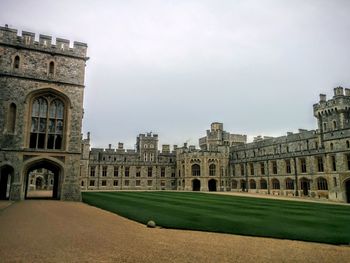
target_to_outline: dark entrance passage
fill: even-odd
[[[346,180],[345,187],[346,193],[347,203],[350,203],[350,180],[348,180],[347,182]]]
[[[44,160],[36,163],[30,166],[26,173],[26,178],[25,199],[60,199],[60,194],[59,196],[60,188],[60,175],[61,171],[59,167],[55,164],[49,161]]]
[[[216,183],[217,184],[215,179],[212,179],[208,181],[208,187],[209,191],[217,191],[217,187]]]
[[[303,195],[306,196],[308,196],[310,188],[310,181],[308,179],[304,178],[303,177],[300,181],[301,187],[302,192],[303,190]]]
[[[201,180],[195,179],[192,181],[192,190],[195,191],[200,191],[201,184],[200,181]]]
[[[5,200],[9,199],[11,184],[13,180],[13,176],[14,172],[13,168],[10,166],[6,165],[0,168],[0,200]]]
[[[241,190],[244,191],[246,191],[246,181],[245,180],[241,180],[240,182],[241,186]]]

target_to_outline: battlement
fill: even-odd
[[[332,112],[337,112],[342,111],[350,107],[350,89],[341,87],[337,87],[335,88],[334,89],[334,95],[331,99],[327,100],[327,98],[325,94],[320,94],[320,98],[319,103],[317,103],[313,105],[314,112],[314,116],[317,117],[319,113],[320,115],[328,114],[328,115]]]
[[[87,44],[75,41],[73,43],[73,48],[70,47],[70,41],[65,39],[60,38],[56,38],[56,44],[52,44],[52,37],[50,36],[39,34],[39,41],[35,41],[35,33],[24,31],[22,31],[22,35],[18,35],[17,29],[11,29],[6,24],[4,28],[0,26],[0,44],[4,44],[12,46],[20,46],[20,47],[32,49],[40,51],[69,56],[72,56],[80,58],[87,59],[86,55],[87,51]]]

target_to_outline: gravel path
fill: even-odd
[[[28,200],[20,202],[16,202],[0,210],[0,262],[155,262],[255,262],[350,262],[350,247],[336,246],[314,243],[264,238],[248,237],[233,235],[178,230],[158,229],[150,229],[145,226],[100,209],[92,207],[82,203],[40,200]]]

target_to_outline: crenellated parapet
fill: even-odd
[[[70,47],[70,41],[65,39],[60,38],[56,38],[56,42],[54,45],[52,42],[52,37],[50,36],[40,34],[38,39],[40,40],[38,41],[35,40],[35,33],[24,31],[19,36],[17,29],[13,29],[7,26],[3,27],[0,27],[0,43],[10,46],[14,46],[48,53],[74,57],[79,58],[86,60],[89,59],[86,57],[87,51],[87,44],[85,43],[74,41],[73,43],[73,47]]]

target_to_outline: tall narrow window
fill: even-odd
[[[54,74],[54,66],[55,66],[53,61],[52,60],[49,64],[49,74],[52,75]]]
[[[332,168],[333,171],[336,171],[336,157],[335,156],[331,156]]]
[[[20,63],[20,57],[17,55],[16,57],[15,55],[13,67],[16,69],[19,69]]]
[[[216,168],[215,164],[210,164],[209,167],[209,175],[211,176],[215,176],[216,174]]]
[[[29,147],[39,149],[62,149],[63,134],[64,120],[64,105],[62,101],[50,95],[37,97],[33,102],[32,107],[31,121],[30,138],[30,142]]]
[[[13,103],[11,103],[9,108],[7,124],[7,130],[9,133],[13,133],[15,132],[16,116],[16,105]]]
[[[291,163],[289,159],[287,160],[285,160],[286,169],[286,173],[289,174],[291,173]]]
[[[318,172],[324,172],[323,158],[322,157],[319,157],[317,158]]]

